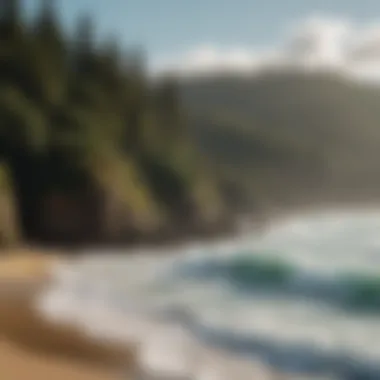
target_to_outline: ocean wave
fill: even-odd
[[[172,352],[177,353],[189,342],[189,355],[201,356],[200,371],[217,371],[213,378],[220,380],[233,377],[250,380],[254,378],[252,362],[264,363],[264,367],[290,374],[289,379],[297,379],[296,373],[304,373],[307,380],[320,373],[322,379],[380,379],[380,319],[380,275],[375,262],[380,259],[380,242],[378,236],[380,216],[355,218],[348,221],[335,216],[326,221],[322,216],[315,222],[308,220],[286,225],[279,229],[273,228],[266,237],[217,243],[211,246],[193,245],[180,250],[174,255],[143,251],[131,256],[122,252],[118,255],[105,254],[95,257],[90,252],[86,258],[74,261],[57,271],[52,286],[39,300],[38,307],[47,315],[73,322],[93,336],[124,341],[136,341],[142,343],[141,361],[147,367],[161,365],[170,371],[170,360],[166,364],[162,355],[170,357]],[[178,327],[181,332],[176,343],[168,338]],[[244,368],[244,375],[233,371]],[[199,380],[204,374],[191,377]]]
[[[231,378],[234,367],[242,380],[251,380],[260,368],[268,374],[272,371],[288,374],[292,379],[299,375],[309,379],[328,374],[335,378],[353,379],[360,378],[375,380],[380,378],[380,368],[372,362],[351,354],[347,355],[336,350],[327,351],[317,347],[311,342],[284,341],[274,334],[265,337],[260,330],[250,334],[234,332],[233,329],[216,327],[212,324],[204,322],[193,308],[180,305],[157,309],[153,307],[137,307],[126,312],[120,312],[115,305],[107,304],[104,299],[98,298],[99,294],[86,299],[57,285],[41,296],[39,308],[50,316],[64,317],[66,322],[73,323],[91,336],[102,339],[109,339],[123,343],[137,343],[140,348],[138,360],[143,369],[151,373],[164,373],[170,378],[174,375],[192,374],[191,378],[201,379],[199,372],[213,372],[218,380]],[[173,357],[177,358],[173,365]],[[239,318],[240,324],[244,321]]]
[[[380,313],[380,274],[376,275],[364,273],[343,272],[328,276],[327,274],[304,271],[292,263],[281,259],[267,258],[263,255],[251,254],[242,254],[222,260],[218,258],[209,258],[195,262],[185,262],[178,265],[174,271],[175,275],[187,279],[192,279],[198,281],[216,281],[227,284],[236,291],[245,295],[261,293],[281,294],[294,297],[310,298],[316,301],[324,302],[353,311],[367,311]]]

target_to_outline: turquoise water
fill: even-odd
[[[224,355],[242,358],[246,361],[259,360],[267,366],[290,374],[321,375],[325,378],[348,379],[380,379],[380,212],[316,214],[294,218],[273,226],[265,235],[258,237],[252,236],[205,246],[195,245],[174,249],[163,257],[162,252],[141,252],[133,257],[121,253],[95,256],[93,251],[82,259],[68,263],[57,270],[57,285],[41,300],[41,305],[57,317],[75,320],[91,333],[121,339],[147,339],[147,325],[142,323],[145,317],[149,320],[150,332],[156,325],[180,326],[193,341],[214,349],[222,350]]]

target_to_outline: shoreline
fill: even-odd
[[[25,240],[18,245],[6,249],[13,256],[18,254],[13,251],[42,252],[44,256],[63,256],[68,259],[77,257],[88,251],[101,252],[108,251],[112,252],[125,251],[128,255],[137,253],[143,250],[149,251],[153,250],[162,253],[165,249],[172,250],[177,248],[181,249],[189,245],[208,245],[228,240],[234,240],[256,234],[261,237],[275,225],[280,225],[292,220],[304,217],[308,215],[353,213],[372,212],[380,211],[380,201],[369,199],[365,201],[324,201],[303,203],[287,206],[279,204],[273,204],[264,209],[260,209],[247,213],[234,216],[234,222],[230,222],[230,228],[210,231],[206,230],[187,234],[167,234],[142,237],[135,240],[97,241],[95,238],[93,242],[61,242]]]
[[[111,343],[93,339],[73,327],[51,322],[42,316],[35,308],[34,299],[48,282],[46,275],[41,275],[50,265],[50,259],[46,257],[46,262],[41,258],[39,271],[32,264],[24,255],[23,261],[16,258],[0,257],[0,373],[7,380],[35,379],[48,380],[65,380],[69,378],[76,380],[107,380],[128,379],[128,371],[134,372],[134,350]],[[13,268],[13,273],[1,276],[5,269]],[[119,377],[122,370],[124,372],[123,377]],[[32,255],[31,262],[37,257]]]
[[[309,215],[315,216],[323,214],[327,215],[336,214],[342,215],[343,214],[354,214],[369,213],[380,214],[380,201],[367,200],[369,201],[345,202],[327,201],[316,203],[310,202],[310,205],[302,205],[298,207],[283,207],[279,206],[274,208],[266,214],[267,218],[263,224],[265,226],[261,229],[265,232],[269,229],[271,225],[283,224],[291,220],[307,217]],[[253,226],[256,222],[255,217],[253,217]]]
[[[73,380],[102,380],[117,379],[114,368],[121,368],[116,364],[105,364],[104,359],[107,355],[104,350],[106,346],[103,339],[86,338],[85,349],[88,353],[88,344],[102,347],[100,354],[90,350],[91,354],[75,355],[81,356],[80,360],[73,360],[72,354],[62,353],[62,348],[53,342],[45,340],[45,347],[36,347],[36,342],[46,333],[55,339],[64,339],[67,349],[77,352],[85,348],[76,345],[72,346],[71,341],[78,341],[78,331],[73,335],[73,330],[68,331],[65,326],[53,324],[39,315],[36,321],[35,310],[31,307],[33,298],[38,293],[40,286],[44,286],[49,283],[48,275],[55,260],[59,262],[70,261],[74,262],[82,256],[67,252],[25,249],[18,252],[9,250],[0,259],[0,358],[9,355],[13,357],[22,357],[24,362],[43,360],[60,371],[60,367],[81,368],[80,372],[88,370],[98,376],[102,373],[102,378],[97,377],[89,378],[70,375]],[[334,214],[351,213],[365,213],[372,212],[377,215],[379,214],[378,208],[372,205],[368,207],[361,205],[357,207],[322,208],[314,209],[313,215],[327,212]],[[131,373],[135,370],[137,350],[131,356]],[[25,377],[9,375],[6,380],[19,380]],[[131,249],[131,253],[137,254],[147,246]],[[311,212],[310,211],[289,216],[286,219],[302,216]],[[3,363],[0,359],[0,373],[3,373],[5,366],[9,363]],[[16,316],[23,315],[21,322],[15,324]],[[54,350],[53,355],[46,355],[46,344],[49,350]],[[35,330],[37,325],[37,333],[30,335],[30,329]],[[205,245],[205,241],[197,241],[196,245]],[[13,366],[17,369],[27,365],[22,364]],[[25,345],[25,333],[26,331],[29,338]],[[163,251],[162,246],[158,246],[158,252]],[[175,253],[172,245],[169,253]],[[88,253],[92,253],[91,248],[87,248]],[[288,379],[287,375],[283,374],[283,379]],[[58,375],[50,378],[60,379]],[[216,354],[218,358],[224,353]],[[42,375],[37,378],[45,380]],[[227,363],[230,359],[221,360]],[[264,379],[272,379],[270,375]],[[96,253],[103,253],[101,249]],[[24,341],[20,346],[20,339]],[[104,259],[109,256],[103,255]],[[182,247],[187,243],[182,243]],[[256,365],[260,367],[260,362]]]

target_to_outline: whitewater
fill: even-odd
[[[285,219],[273,224],[264,234],[238,237],[224,241],[150,250],[140,249],[133,252],[101,252],[93,250],[59,263],[53,270],[53,282],[38,298],[37,306],[47,317],[77,325],[91,336],[136,345],[141,370],[147,378],[206,380],[226,380],[232,377],[241,380],[264,379],[380,379],[380,211],[367,211],[322,212]],[[274,377],[276,373],[287,377]]]

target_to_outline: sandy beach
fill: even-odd
[[[69,326],[64,326],[48,322],[39,315],[33,308],[33,299],[40,289],[48,280],[48,273],[51,263],[57,256],[53,254],[49,255],[26,250],[21,252],[2,252],[0,259],[0,379],[12,380],[36,379],[43,380],[108,380],[127,379],[128,370],[132,372],[133,364],[133,354],[131,350],[91,339]]]
[[[119,380],[134,380],[137,372],[148,376],[166,373],[187,373],[197,379],[229,379],[234,378],[252,380],[278,380],[315,379],[319,377],[281,373],[269,367],[258,358],[250,360],[234,355],[216,347],[204,345],[183,334],[182,328],[177,329],[170,323],[129,318],[128,325],[124,326],[123,335],[128,334],[132,331],[139,333],[141,327],[150,333],[139,343],[139,350],[113,343],[102,340],[84,335],[84,320],[77,329],[72,325],[65,325],[46,320],[36,310],[34,299],[48,282],[50,269],[56,259],[61,259],[65,256],[32,252],[19,252],[0,255],[0,380],[11,380]],[[106,326],[117,329],[121,326],[111,324]],[[331,377],[324,376],[319,379],[325,380]],[[91,310],[85,317],[91,317]]]

